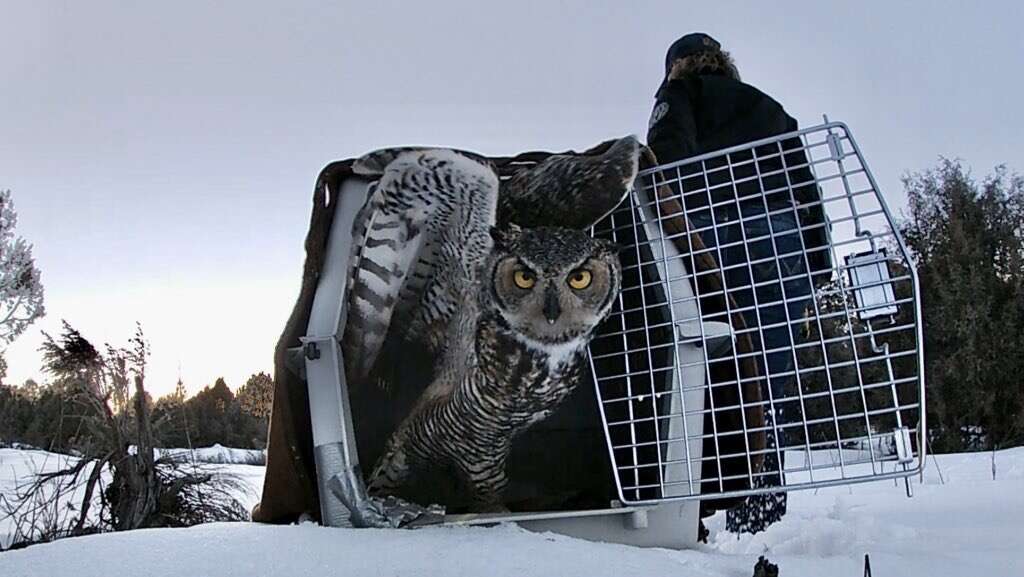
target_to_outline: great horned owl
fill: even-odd
[[[494,248],[481,271],[480,282],[461,307],[448,333],[448,343],[435,378],[407,418],[392,436],[384,454],[371,475],[369,487],[372,493],[385,493],[399,487],[411,473],[422,467],[451,463],[471,489],[476,511],[502,510],[501,495],[507,483],[505,463],[515,435],[550,414],[572,392],[582,377],[586,347],[597,325],[608,315],[621,285],[621,269],[612,244],[581,231],[557,228],[512,229],[506,231],[493,230]]]
[[[502,183],[481,157],[449,150],[391,149],[370,154],[354,164],[355,173],[380,178],[371,185],[368,201],[356,219],[346,326],[342,342],[348,379],[358,386],[383,359],[399,359],[413,348],[425,349],[434,360],[432,373],[421,376],[429,384],[406,419],[395,430],[371,477],[370,488],[379,494],[399,486],[418,465],[450,463],[468,480],[478,509],[497,508],[505,481],[504,462],[515,434],[550,413],[579,382],[583,352],[595,327],[608,312],[620,284],[619,264],[609,245],[578,230],[543,228],[544,219],[585,228],[614,208],[630,188],[637,169],[639,144],[631,137],[613,143],[604,154],[577,159],[558,155]],[[537,228],[521,229],[511,224],[518,215]],[[537,210],[547,200],[553,210]],[[494,229],[499,222],[509,230]]]

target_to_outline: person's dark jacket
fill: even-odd
[[[723,75],[688,75],[664,82],[658,91],[655,112],[648,134],[648,143],[661,163],[671,162],[744,143],[796,130],[796,121],[787,114],[778,102],[752,86]],[[658,111],[666,103],[668,110]]]
[[[725,75],[711,74],[687,74],[679,78],[667,80],[659,88],[647,138],[648,144],[662,165],[798,130],[797,123],[776,100],[754,87]],[[769,210],[790,206],[789,188],[793,189],[792,199],[797,202],[810,266],[813,272],[827,270],[831,264],[827,247],[827,227],[818,190],[800,139],[790,138],[776,144],[757,147],[758,163],[743,163],[751,158],[749,153],[732,154],[732,162],[739,165],[731,171],[724,168],[725,158],[717,158],[703,164],[711,189],[710,198],[716,205],[727,200],[733,188],[714,186],[730,179],[740,180],[760,174],[761,186],[749,181],[734,187],[742,199],[740,204],[764,205],[759,192],[765,191]],[[695,194],[687,194],[694,188],[707,189],[700,175],[694,187],[683,186],[687,213],[706,204],[710,194],[705,190]],[[683,177],[701,172],[702,165],[694,164],[680,167]],[[828,275],[816,275],[816,279],[827,280]]]

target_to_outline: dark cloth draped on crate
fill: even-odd
[[[261,501],[253,511],[253,521],[277,523],[291,522],[304,513],[320,518],[307,387],[305,381],[288,367],[287,350],[300,345],[299,338],[305,334],[335,210],[336,196],[344,180],[353,177],[350,160],[331,163],[319,175],[314,192],[312,216],[305,243],[306,257],[299,296],[275,350],[275,390],[269,435],[266,476]],[[511,484],[506,499],[512,510],[545,510],[607,507],[617,494],[593,385],[587,380],[553,416],[529,429],[516,440],[508,463]],[[403,408],[413,403],[418,393],[413,387],[396,396],[372,386],[353,391],[351,401],[361,465],[365,470],[371,468],[390,432],[407,411]],[[459,510],[459,492],[442,476],[426,477],[408,497],[424,501],[448,501],[451,510]],[[530,152],[513,157],[489,158],[504,181],[551,155],[546,152]],[[742,430],[738,411],[720,416],[718,430]],[[702,247],[696,234],[682,234],[674,239],[682,252]],[[722,461],[727,474],[746,475],[747,459]],[[715,292],[717,274],[701,277],[701,294]],[[684,233],[687,224],[680,218],[673,217],[666,222],[666,230]],[[698,259],[699,273],[718,269],[709,254]],[[760,401],[760,388],[755,385],[744,392],[745,403]],[[412,359],[402,370],[413,374],[421,368],[423,360]],[[712,379],[735,380],[735,373],[719,373],[712,369]],[[763,433],[752,433],[751,447],[763,447]],[[579,154],[600,154],[608,148],[609,142]],[[709,311],[725,311],[724,302],[708,302]],[[756,367],[743,366],[744,378],[756,377]],[[653,167],[654,159],[647,150],[641,166]],[[665,198],[663,214],[672,215],[671,199]],[[741,452],[737,447],[721,445],[723,454]],[[514,199],[502,197],[499,216]],[[734,404],[738,399],[720,398],[716,390],[716,402]],[[748,428],[758,421],[759,416],[748,412]],[[713,455],[714,444],[705,442],[705,456]],[[726,490],[747,487],[744,481]],[[740,339],[738,346],[741,350],[746,346]]]
[[[261,499],[252,512],[253,521],[271,523],[291,523],[307,512],[319,520],[320,514],[308,391],[305,381],[289,367],[288,349],[301,345],[299,338],[305,336],[315,293],[324,262],[327,244],[337,202],[336,194],[343,180],[352,176],[352,159],[330,163],[320,173],[314,188],[312,214],[304,245],[306,255],[303,267],[299,295],[275,348],[274,359],[274,394],[269,428],[265,477]]]

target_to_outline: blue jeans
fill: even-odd
[[[797,381],[792,372],[794,368],[794,345],[798,340],[803,320],[812,304],[813,292],[796,210],[785,205],[771,208],[777,214],[767,215],[762,200],[715,207],[714,214],[706,207],[687,216],[722,269],[727,291],[733,302],[733,310],[740,309],[755,350],[765,354],[757,357],[760,373],[766,375],[772,398],[795,398],[791,401],[776,402],[766,415],[776,426],[799,420],[801,414],[796,387]],[[779,444],[784,447],[783,431],[779,431]],[[746,221],[740,222],[737,204]],[[768,401],[768,391],[763,391],[763,397]]]

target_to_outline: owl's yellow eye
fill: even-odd
[[[518,288],[526,290],[531,288],[534,286],[536,279],[534,275],[529,270],[519,269],[514,272],[513,281]]]
[[[569,274],[568,283],[573,289],[580,290],[587,288],[592,283],[592,273],[588,270],[582,269],[578,269]]]

